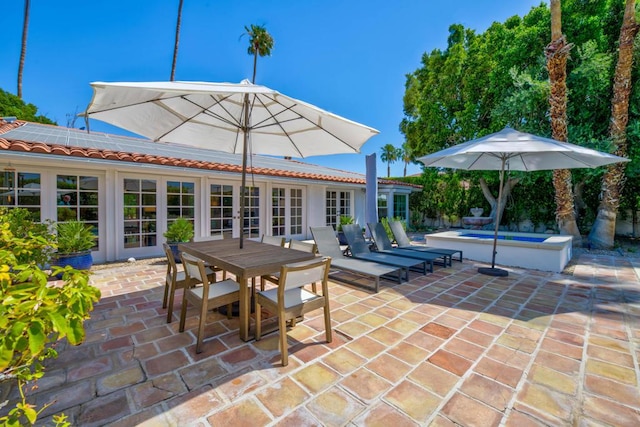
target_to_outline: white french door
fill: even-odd
[[[216,180],[210,180],[208,188],[209,192],[209,235],[223,234],[227,238],[240,236],[240,184],[232,181]],[[263,204],[263,188],[259,186],[252,187],[248,186],[245,192],[244,238],[260,238],[263,233],[263,222],[261,218],[261,213],[264,209]]]

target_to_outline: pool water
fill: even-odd
[[[538,243],[543,242],[547,239],[544,237],[540,237],[518,236],[513,236],[497,235],[498,240],[508,240],[528,242],[533,242]],[[492,239],[495,237],[492,235],[483,234],[475,233],[465,233],[460,236],[467,237],[472,237],[480,239]]]

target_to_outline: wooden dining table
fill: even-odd
[[[251,310],[250,301],[251,287],[248,283],[248,279],[279,271],[282,265],[314,259],[315,255],[310,253],[267,244],[250,240],[244,240],[242,250],[239,246],[239,238],[183,243],[179,245],[179,249],[189,254],[199,258],[210,264],[220,268],[235,275],[240,287],[239,316],[239,336],[244,341],[249,341],[249,318]]]

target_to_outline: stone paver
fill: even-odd
[[[28,394],[28,399],[38,405],[53,402],[40,417],[51,425],[50,416],[64,411],[73,425],[93,426],[218,425],[286,426],[331,425],[366,426],[507,426],[640,425],[640,259],[602,256],[582,253],[571,275],[512,269],[506,279],[478,275],[477,264],[468,260],[423,276],[413,273],[409,283],[382,282],[380,293],[332,282],[330,287],[334,341],[326,344],[321,313],[311,313],[289,333],[289,366],[281,367],[276,332],[265,335],[261,341],[242,342],[237,334],[238,320],[210,312],[202,354],[195,354],[195,313],[189,309],[185,333],[177,331],[181,294],[177,295],[173,323],[167,324],[162,302],[165,266],[161,260],[138,261],[132,264],[97,268],[91,279],[103,294],[86,326],[87,338],[81,346],[59,345],[59,358],[48,362],[46,374]],[[14,391],[2,412],[14,406],[17,395]]]

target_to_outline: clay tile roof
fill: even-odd
[[[17,120],[10,124],[0,119],[0,150],[37,153],[64,156],[82,157],[114,161],[121,161],[137,163],[155,164],[160,165],[241,173],[241,166],[215,162],[146,154],[134,152],[116,151],[108,149],[91,148],[72,146],[65,146],[60,144],[9,139],[5,139],[1,136],[14,129],[24,126],[27,122]],[[353,174],[349,176],[339,176],[345,172],[336,170],[341,173],[336,175],[322,174],[304,171],[258,167],[248,167],[248,171],[256,175],[274,176],[301,179],[349,183],[364,185],[366,181],[364,176]],[[391,180],[379,179],[379,184],[395,185],[416,188],[421,188],[421,186]],[[297,165],[310,166],[307,164],[294,160],[286,160]],[[36,126],[53,126],[38,124]],[[327,171],[331,168],[322,168]],[[68,131],[76,131],[72,129]]]

